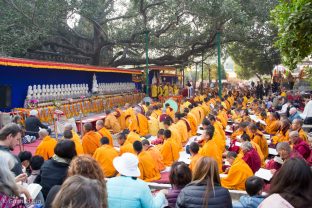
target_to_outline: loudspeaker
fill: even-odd
[[[6,86],[0,85],[0,108],[11,108],[12,100],[12,91],[10,86]]]

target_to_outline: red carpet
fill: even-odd
[[[42,140],[37,139],[34,143],[29,144],[25,144],[23,145],[24,149],[24,151],[29,151],[33,154],[34,154],[37,147],[41,141]],[[20,150],[19,146],[16,146],[13,152],[13,154],[18,155],[18,154],[20,151]]]

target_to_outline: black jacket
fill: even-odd
[[[178,197],[176,204],[176,208],[200,208],[204,207],[204,197],[206,188],[206,184],[197,184],[191,183],[186,186],[186,187],[182,189]],[[208,207],[211,208],[232,208],[232,203],[230,194],[228,190],[218,185],[214,185],[214,190],[215,191],[211,190],[208,200]]]
[[[39,183],[42,187],[42,191],[44,198],[46,198],[51,188],[55,185],[62,185],[62,184],[65,179],[67,175],[67,171],[69,166],[69,164],[63,163],[58,162],[52,159],[48,159],[50,160],[45,161],[41,168],[41,172],[34,182],[35,183]]]
[[[15,175],[16,176],[17,176],[23,173],[22,170],[22,166],[20,160],[17,156],[13,155],[10,150],[9,147],[0,145],[0,150],[3,151],[9,152],[16,160],[16,162],[14,166],[11,170]]]
[[[48,127],[46,125],[42,124],[40,120],[35,116],[28,116],[30,117],[26,118],[25,125],[26,131],[26,135],[29,135],[38,137],[39,127],[43,128],[48,129]]]

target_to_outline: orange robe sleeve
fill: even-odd
[[[239,158],[236,158],[232,166],[231,166],[227,175],[227,177],[223,178],[221,178],[221,185],[226,188],[230,189],[239,190],[245,190],[245,182],[247,178],[253,176],[253,172],[252,171],[246,162]]]
[[[109,130],[108,130],[104,127],[97,132],[103,137],[107,137],[109,140],[109,145],[113,146],[113,138]]]
[[[197,129],[197,123],[195,117],[191,114],[189,113],[187,116],[187,120],[189,121],[191,130],[191,135],[194,136],[196,135]]]
[[[179,158],[179,150],[177,146],[176,147],[175,142],[173,142],[171,138],[170,138],[166,140],[160,150],[161,154],[163,158],[164,165],[167,166],[171,166],[173,162],[177,161]]]
[[[112,177],[116,175],[116,170],[113,165],[113,159],[118,156],[118,152],[115,149],[115,148],[109,145],[103,145],[97,149],[96,150],[93,156],[93,157],[99,164],[102,170],[105,177]]]
[[[147,182],[156,181],[154,180],[159,180],[161,177],[160,173],[157,168],[155,163],[151,155],[145,151],[142,151],[138,156],[139,162],[138,166],[140,170],[141,175],[140,176],[141,179]]]
[[[202,157],[200,154],[198,154],[194,155],[192,158],[191,156],[191,161],[189,167],[191,170],[193,172],[199,159]]]
[[[117,110],[119,114],[119,117],[117,119],[120,125],[121,130],[125,130],[123,129],[127,128],[126,125],[125,113],[121,110],[119,109]]]
[[[179,149],[180,152],[183,148],[181,138],[181,134],[178,130],[175,124],[172,124],[169,128],[169,129],[171,132],[171,137],[172,139],[175,143]]]
[[[157,134],[159,130],[159,123],[158,119],[155,118],[151,116],[150,117],[148,121],[148,128],[149,134],[151,134],[153,136],[157,136]]]
[[[120,124],[119,123],[117,119],[114,115],[111,114],[109,115],[105,118],[105,122],[104,126],[108,129],[112,129],[113,133],[115,134],[120,132],[121,130]]]
[[[252,137],[250,138],[253,138],[252,141],[259,145],[260,149],[263,154],[265,160],[268,156],[268,144],[266,139],[263,135],[261,131],[260,133],[259,129],[256,134]]]
[[[157,147],[151,147],[146,151],[149,153],[150,153],[156,164],[156,166],[158,169],[158,171],[161,171],[165,169],[165,164],[164,166],[163,158],[160,152]]]
[[[43,156],[44,160],[48,160],[50,158],[54,155],[54,149],[57,143],[57,141],[49,136],[46,136],[41,142],[38,146],[35,152],[35,155]]]
[[[302,129],[300,129],[299,132],[299,137],[304,141],[308,142],[308,140],[307,133]]]
[[[95,151],[99,146],[100,148],[100,141],[101,137],[100,134],[97,133],[93,131],[90,131],[85,134],[82,139],[82,143],[83,149],[85,154],[93,155]]]
[[[136,154],[133,148],[133,144],[126,141],[125,144],[120,147],[120,150],[119,155],[123,155],[122,154],[127,152],[128,153]]]
[[[218,167],[220,174],[222,171],[222,154],[219,149],[217,145],[213,139],[205,143],[203,147],[199,150],[199,154],[203,156],[211,157],[215,159],[218,165]]]
[[[266,126],[265,131],[269,134],[273,135],[277,133],[280,127],[280,121],[278,120],[274,120],[276,121],[272,121],[269,125]]]
[[[289,129],[284,135],[282,131],[278,131],[275,136],[272,137],[272,143],[275,144],[279,143],[280,142],[289,142],[290,138],[289,137]]]
[[[189,135],[187,129],[187,127],[184,121],[180,120],[179,120],[176,125],[177,130],[180,132],[181,137],[181,141],[182,143],[186,143],[188,141],[188,137]]]
[[[141,141],[140,137],[141,136],[136,133],[132,131],[127,135],[127,141],[126,139],[127,142],[132,144],[136,141]]]
[[[75,132],[71,131],[73,132],[73,136],[72,140],[75,144],[76,151],[77,155],[81,155],[84,154],[83,146],[82,145],[79,135]]]

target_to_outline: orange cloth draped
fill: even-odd
[[[73,137],[72,140],[75,144],[76,151],[77,155],[80,155],[84,154],[83,147],[81,141],[81,140],[78,134],[72,130]]]
[[[140,137],[141,136],[136,133],[132,131],[127,135],[127,137],[126,141],[132,144],[136,141],[141,141]]]
[[[126,127],[128,128],[130,124],[131,118],[135,115],[134,111],[132,107],[128,108],[127,110],[125,110],[124,114],[125,112],[125,117]]]
[[[112,130],[114,134],[118,133],[122,130],[121,129],[120,125],[117,119],[113,114],[109,114],[105,119],[105,123],[104,125],[107,129],[111,129]]]
[[[112,177],[116,175],[116,170],[113,165],[113,159],[119,155],[116,149],[113,147],[109,145],[102,145],[101,147],[97,148],[93,156],[93,157],[99,164],[103,172],[105,177]]]
[[[200,121],[201,119],[200,114],[198,110],[198,108],[193,108],[192,110],[191,108],[190,114],[193,114],[196,120],[197,125],[195,126],[198,126],[201,122]]]
[[[226,188],[230,189],[239,190],[245,190],[245,182],[247,178],[253,176],[253,172],[245,161],[239,158],[236,158],[234,162],[230,168],[228,173],[227,177],[223,178],[221,178],[221,185]]]
[[[175,117],[175,113],[173,109],[171,107],[167,107],[166,110],[166,114],[171,117],[171,118],[174,122]]]
[[[263,154],[265,160],[268,156],[268,146],[267,141],[264,136],[262,132],[258,130],[257,131],[255,134],[252,134],[251,139],[254,142],[259,145],[260,149]]]
[[[143,115],[139,113],[138,114],[133,116],[130,123],[129,128],[130,131],[135,131],[142,136],[146,136],[148,133],[148,122],[147,118]]]
[[[122,155],[123,153],[127,153],[127,152],[129,153],[136,154],[133,148],[133,144],[129,142],[126,141],[120,148],[120,150],[119,154]]]
[[[264,160],[265,162],[264,154],[263,154],[259,145],[253,141],[249,142],[251,143],[254,149],[255,149],[259,156],[261,160],[261,165],[264,166],[265,165]]]
[[[118,109],[116,109],[116,111],[119,115],[117,118],[118,121],[120,125],[121,130],[123,130],[127,128],[126,123],[125,114],[122,110]]]
[[[185,122],[183,120],[179,120],[176,124],[177,125],[175,125],[177,129],[180,133],[181,137],[181,140],[182,144],[187,142],[189,137],[189,134],[187,130],[187,126]]]
[[[226,128],[228,120],[227,115],[227,113],[226,112],[222,110],[223,111],[220,111],[218,115],[217,116],[217,117],[220,121],[224,129]]]
[[[101,135],[99,133],[92,131],[86,132],[82,139],[82,143],[83,149],[85,154],[93,155],[95,151],[99,146],[100,148],[100,143]]]
[[[148,128],[149,134],[151,134],[153,136],[157,136],[157,134],[159,130],[159,120],[151,116],[150,116],[148,120]]]
[[[206,156],[211,157],[215,159],[218,165],[219,171],[221,174],[222,170],[222,154],[219,149],[215,141],[213,139],[206,142],[205,142],[204,146],[199,150],[199,154],[203,156]]]
[[[265,131],[269,134],[273,135],[277,133],[280,128],[280,122],[279,120],[275,120],[273,121],[268,125],[266,126]]]
[[[182,148],[181,134],[178,130],[175,124],[172,124],[169,128],[169,129],[171,132],[171,137],[176,144],[179,149],[179,151],[181,151],[183,147]]]
[[[194,136],[196,135],[197,129],[197,125],[198,127],[196,119],[194,115],[190,113],[187,114],[187,119],[189,122],[191,130],[191,135]]]
[[[101,136],[102,137],[107,137],[109,140],[109,145],[113,146],[113,139],[111,134],[110,131],[108,131],[104,126],[103,128],[98,131],[98,132]]]
[[[212,140],[214,140],[220,152],[223,153],[225,149],[226,141],[221,133],[217,130],[215,130]]]
[[[210,112],[210,106],[205,103],[203,103],[201,107],[202,107],[204,111],[204,115],[207,116]]]
[[[191,157],[191,161],[189,167],[191,170],[193,172],[199,159],[203,156],[199,154],[197,154]]]
[[[155,162],[152,157],[148,152],[144,151],[142,151],[142,152],[138,154],[138,158],[139,162],[138,166],[140,170],[141,176],[140,174],[140,179],[145,180],[143,181],[149,182],[153,181],[158,180],[161,178],[160,172],[159,172]]]
[[[157,119],[158,119],[162,112],[160,111],[162,110],[154,110],[151,115],[153,117]]]
[[[149,154],[150,153],[156,164],[156,166],[159,172],[165,169],[165,164],[164,166],[163,158],[158,148],[157,147],[153,147],[151,146],[146,150]]]
[[[179,149],[175,142],[175,141],[172,140],[172,138],[166,139],[160,150],[161,154],[163,158],[164,165],[167,166],[171,166],[173,162],[177,161],[179,158]]]
[[[302,129],[300,129],[299,132],[299,137],[304,141],[308,142],[308,140],[307,133]]]
[[[276,144],[280,142],[289,142],[290,138],[289,137],[289,131],[288,129],[284,135],[283,133],[280,129],[275,135],[275,136],[272,137],[272,144]]]
[[[43,139],[38,146],[35,152],[35,155],[43,156],[44,160],[48,160],[50,158],[54,155],[54,149],[57,143],[56,139],[49,137],[51,136],[47,136],[43,138]]]

